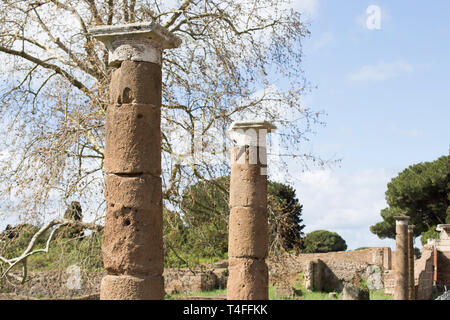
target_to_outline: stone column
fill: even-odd
[[[414,225],[409,225],[408,228],[408,260],[409,258],[408,267],[408,281],[409,285],[408,292],[408,300],[415,300],[415,288],[414,267],[415,256],[414,251]]]
[[[268,270],[265,260],[267,256],[269,239],[268,232],[267,197],[267,169],[266,134],[277,127],[265,121],[252,121],[250,122],[236,122],[232,124],[229,134],[236,144],[231,153],[230,204],[228,256],[229,256],[229,275],[227,285],[227,300],[268,300]]]
[[[395,216],[396,224],[396,240],[395,263],[395,281],[394,300],[408,300],[408,234],[408,221],[410,218],[406,216]]]
[[[105,134],[106,134],[104,169],[106,175],[105,182],[106,216],[102,250],[104,264],[107,274],[101,281],[100,299],[164,299],[163,260],[161,167],[161,138],[160,125],[161,103],[161,59],[163,49],[179,47],[181,41],[156,23],[134,23],[134,24],[98,27],[90,30],[91,34],[105,44],[109,52],[109,65],[115,68],[112,73],[109,90],[110,96],[106,114]]]

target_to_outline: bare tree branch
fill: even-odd
[[[91,223],[84,223],[80,221],[77,221],[65,219],[54,219],[39,229],[34,235],[30,241],[27,247],[20,256],[14,258],[8,259],[4,257],[0,256],[0,261],[4,263],[9,265],[7,269],[3,273],[1,277],[5,277],[13,267],[20,263],[24,264],[23,265],[23,273],[21,281],[23,285],[27,275],[27,268],[26,259],[30,256],[39,253],[48,253],[50,244],[54,234],[60,227],[67,226],[73,226],[91,230],[99,231],[103,231],[103,226]],[[55,226],[56,226],[51,232],[47,239],[45,248],[33,250],[37,242],[44,233]]]

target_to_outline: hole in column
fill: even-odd
[[[139,119],[143,118],[143,115],[141,114],[137,114],[137,118]]]
[[[129,226],[131,223],[129,219],[125,219],[123,223],[124,226]]]
[[[131,103],[133,101],[133,97],[132,90],[130,88],[126,87],[123,89],[122,96],[122,100],[124,104],[129,103]]]
[[[110,207],[114,207],[116,205],[114,203],[110,203]]]

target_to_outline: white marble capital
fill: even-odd
[[[396,221],[396,225],[408,225],[408,220],[409,222],[410,218],[409,216],[395,216],[394,218]]]
[[[237,121],[233,122],[230,128],[227,133],[231,139],[235,142],[237,146],[257,146],[265,148],[266,146],[266,138],[267,134],[276,130],[276,126],[271,123],[267,121]]]
[[[110,26],[101,26],[93,28],[89,30],[90,34],[97,39],[103,42],[107,48],[109,53],[109,64],[113,66],[117,66],[123,61],[129,60],[134,61],[142,61],[149,62],[161,65],[162,58],[162,51],[165,49],[178,48],[181,43],[181,39],[177,37],[161,26],[153,22],[145,22],[143,23],[138,23]]]
[[[440,238],[441,240],[445,240],[450,239],[450,224],[440,224],[438,225],[437,226],[436,231],[440,232]]]

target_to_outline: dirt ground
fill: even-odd
[[[32,297],[21,296],[16,294],[10,293],[0,293],[0,300],[39,300],[39,299]]]

